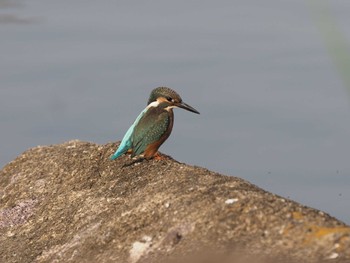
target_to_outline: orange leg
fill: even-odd
[[[155,144],[151,144],[147,146],[144,152],[144,157],[147,159],[152,159],[157,153],[158,149],[160,145],[161,144],[153,143]]]
[[[153,157],[154,159],[159,161],[161,160],[165,160],[168,158],[164,155],[160,154],[161,153],[157,151],[154,155]]]

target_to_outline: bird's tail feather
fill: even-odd
[[[122,152],[116,151],[111,157],[110,155],[110,160],[114,160],[126,152]]]

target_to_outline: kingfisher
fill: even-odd
[[[159,148],[170,135],[173,127],[174,117],[173,108],[181,108],[194,113],[200,114],[197,110],[182,101],[182,99],[178,93],[167,87],[159,87],[152,90],[146,107],[139,115],[129,129],[128,129],[115,153],[109,158],[113,160],[128,152],[131,152],[131,157],[140,156],[147,159],[155,157]]]

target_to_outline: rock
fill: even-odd
[[[4,167],[0,173],[0,262],[161,262],[189,257],[194,261],[201,257],[209,260],[213,255],[222,257],[222,262],[287,262],[350,262],[350,227],[322,212],[265,191],[237,177],[221,175],[203,168],[186,165],[167,157],[162,160],[132,162],[129,156],[124,156],[114,161],[108,159],[118,145],[110,144],[102,146],[85,142],[71,141],[63,144],[30,149]]]

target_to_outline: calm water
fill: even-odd
[[[151,1],[135,3],[122,1],[41,1],[0,1],[0,166],[4,165],[25,150],[34,146],[60,143],[72,139],[86,140],[102,144],[121,139],[129,126],[146,104],[150,91],[157,86],[166,85],[178,91],[185,101],[200,111],[200,116],[181,110],[176,110],[173,134],[160,150],[180,161],[205,167],[225,174],[238,176],[272,192],[322,210],[350,224],[350,120],[349,95],[346,84],[330,53],[316,17],[318,10],[307,1],[298,0],[204,1]],[[333,0],[327,10],[345,41],[350,41],[350,1]]]

